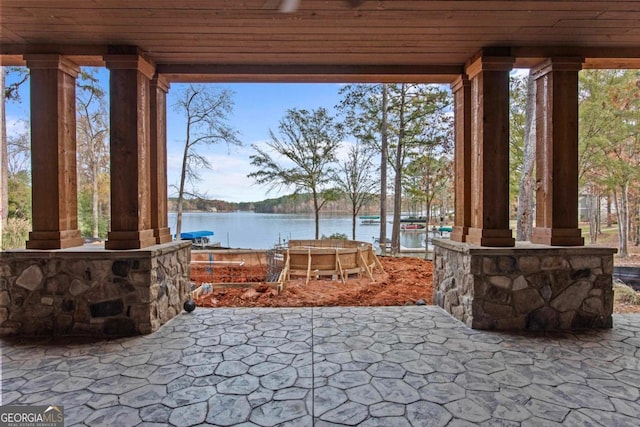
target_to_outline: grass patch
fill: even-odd
[[[29,232],[31,229],[31,225],[28,220],[20,218],[9,218],[6,227],[3,229],[2,250],[13,249],[21,249],[25,248],[25,243],[28,238]]]
[[[614,288],[614,301],[617,303],[622,303],[636,305],[640,305],[640,294],[630,287],[622,283],[614,283],[613,290]]]

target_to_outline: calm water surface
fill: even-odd
[[[275,244],[293,239],[314,239],[314,219],[313,214],[274,214],[247,212],[218,212],[217,213],[189,212],[183,214],[182,231],[209,230],[214,231],[214,241],[218,241],[224,246],[239,248],[247,248],[264,249],[271,248]],[[328,236],[335,233],[344,233],[351,239],[351,216],[342,214],[320,214],[320,236],[324,235]],[[361,225],[357,219],[356,232],[356,240],[371,242],[379,235],[379,224],[373,225]],[[411,231],[401,233],[401,245],[410,248],[419,248],[424,238],[424,233]],[[176,213],[169,213],[169,225],[174,233],[176,225]],[[387,224],[387,236],[391,238],[391,224]]]

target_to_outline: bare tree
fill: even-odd
[[[394,174],[394,206],[391,247],[394,254],[400,251],[400,221],[402,206],[402,175],[410,150],[420,144],[421,135],[434,115],[447,110],[451,103],[450,94],[436,85],[407,84],[367,85],[348,85],[340,92],[345,96],[340,107],[347,113],[347,123],[352,134],[379,150],[381,154],[381,221],[380,238],[381,246],[386,243],[386,178],[387,166],[390,166]]]
[[[535,82],[530,73],[527,80],[524,139],[523,156],[522,173],[519,185],[519,192],[517,212],[517,217],[516,240],[521,241],[529,241],[533,230],[534,204],[534,189],[535,179],[534,170],[536,154],[536,127],[535,106],[536,102],[535,93]]]
[[[176,235],[180,236],[182,223],[183,203],[184,198],[187,193],[186,182],[190,183],[193,190],[189,192],[192,196],[200,194],[195,187],[196,183],[200,181],[199,169],[212,167],[206,156],[197,151],[199,147],[223,142],[229,145],[241,145],[238,135],[238,131],[232,128],[228,121],[233,109],[232,91],[220,90],[212,86],[196,85],[190,85],[179,93],[178,99],[174,107],[176,112],[183,114],[186,120],[186,126],[182,164],[180,179],[178,186],[177,215]]]
[[[29,132],[26,122],[21,130],[17,130],[8,136],[7,150],[8,180],[7,217],[8,217],[3,244],[5,248],[17,248],[23,246],[27,237],[25,233],[30,229],[31,205],[31,191],[30,154],[31,150]]]
[[[9,196],[8,185],[9,176],[8,153],[8,142],[6,122],[6,101],[19,101],[20,97],[19,88],[28,80],[28,73],[26,68],[20,67],[7,67],[0,66],[0,249],[2,246],[2,239],[4,227],[6,226],[8,215],[8,200]],[[6,74],[11,71],[17,75],[16,81],[8,85],[6,83]]]
[[[380,225],[379,244],[383,254],[386,254],[387,234],[386,236],[387,222],[387,185],[388,180],[387,176],[388,162],[388,85],[382,84],[382,120],[380,124],[381,145],[380,146]]]
[[[379,150],[380,154],[379,170],[380,174],[379,199],[380,218],[379,243],[381,250],[385,254],[387,239],[387,205],[389,150],[389,84],[372,85],[368,84],[354,84],[345,86],[340,92],[344,97],[338,107],[345,115],[345,122],[349,132],[373,150]]]
[[[104,187],[103,177],[108,177],[109,159],[108,136],[109,130],[108,123],[109,119],[105,97],[105,93],[96,74],[98,69],[82,69],[77,80],[76,104],[77,108],[77,166],[79,174],[79,193],[89,192],[91,205],[90,223],[91,237],[96,239],[100,237],[100,221],[102,217],[101,212],[108,212],[108,198],[103,203],[102,210],[100,200],[101,193],[100,183]]]
[[[343,128],[323,107],[313,111],[293,109],[287,111],[287,115],[279,123],[279,136],[270,130],[271,141],[266,143],[271,153],[254,145],[255,154],[250,156],[252,165],[256,167],[257,171],[250,173],[249,177],[255,179],[258,184],[265,184],[272,188],[294,187],[296,193],[307,190],[312,194],[315,217],[315,239],[319,239],[319,212],[328,200],[335,198],[335,193],[327,186],[334,171],[333,165],[336,160],[336,152],[343,137]]]
[[[0,125],[0,250],[2,247],[3,231],[6,225],[6,221],[8,216],[8,165],[7,158],[8,154],[7,149],[7,141],[6,122],[5,101],[6,97],[5,92],[5,72],[4,67],[0,67]]]
[[[27,130],[28,126],[25,122],[24,127],[24,131],[8,136],[7,141],[7,170],[9,177],[23,171],[29,172],[30,167],[30,153],[31,151],[29,130]]]
[[[449,138],[439,136],[440,123],[446,122],[447,112],[451,104],[451,97],[449,92],[436,85],[410,84],[391,85],[390,100],[390,113],[392,120],[390,127],[394,134],[392,144],[395,148],[391,153],[390,163],[395,173],[394,186],[394,212],[391,243],[393,253],[397,254],[400,250],[400,223],[402,208],[403,172],[411,153],[417,151],[424,151],[425,146],[445,144]]]
[[[347,158],[339,164],[338,169],[334,178],[340,190],[342,190],[351,203],[352,223],[352,239],[356,240],[356,219],[362,207],[374,199],[373,192],[377,190],[378,184],[372,177],[374,167],[372,159],[373,152],[367,151],[363,145],[356,144],[349,147]]]

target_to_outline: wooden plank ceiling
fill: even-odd
[[[212,71],[220,76],[244,75],[246,80],[269,79],[263,75],[283,76],[304,74],[343,75],[360,73],[444,76],[455,74],[471,56],[483,48],[505,47],[525,65],[527,59],[553,55],[575,55],[588,57],[591,65],[624,67],[640,65],[640,1],[489,1],[422,1],[400,0],[390,1],[300,0],[298,9],[292,13],[279,12],[280,0],[0,0],[0,50],[4,63],[20,62],[24,53],[53,52],[71,55],[82,64],[98,64],[108,45],[136,46],[158,64],[158,68],[177,79],[186,75],[204,75]]]

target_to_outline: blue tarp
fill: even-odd
[[[193,240],[195,239],[214,235],[214,231],[204,230],[197,230],[199,231],[195,231],[185,232],[181,233],[180,236],[182,240]]]

